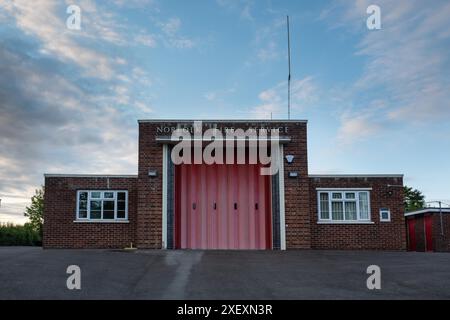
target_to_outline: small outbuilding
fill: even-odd
[[[410,251],[433,252],[450,252],[450,208],[426,208],[405,213],[405,219],[407,227],[408,243],[408,250]]]

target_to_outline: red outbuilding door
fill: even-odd
[[[415,218],[414,218],[407,220],[408,222],[408,237],[409,243],[408,250],[411,251],[416,251],[416,241],[415,222]]]
[[[175,247],[179,249],[271,249],[271,225],[270,176],[260,176],[260,165],[253,165],[249,164],[241,165],[236,164],[232,165],[183,164],[175,167]]]
[[[433,251],[433,246],[432,227],[432,215],[429,215],[424,217],[425,231],[426,247],[426,251]]]

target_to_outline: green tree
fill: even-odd
[[[425,207],[425,197],[422,193],[422,192],[416,189],[406,186],[404,186],[404,204],[405,212],[407,212],[416,210],[421,209]]]
[[[35,195],[31,199],[31,206],[26,207],[24,215],[30,218],[30,223],[29,223],[33,230],[37,231],[42,237],[43,227],[43,223],[44,219],[43,215],[44,211],[44,186],[40,189],[35,191]]]

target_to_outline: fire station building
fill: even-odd
[[[191,120],[140,120],[139,125],[138,175],[111,175],[45,174],[44,231],[43,248],[122,248],[129,247],[163,249],[329,249],[406,250],[406,233],[402,191],[403,175],[310,175],[308,171],[307,138],[307,120],[209,120],[201,122],[204,131],[213,128],[223,133],[237,130],[262,129],[279,132],[277,147],[271,149],[269,156],[278,158],[276,175],[263,175],[260,170],[266,166],[261,161],[231,164],[225,163],[175,164],[171,156],[177,142],[170,138],[174,130],[181,128],[189,132],[195,123]],[[199,139],[200,148],[205,148],[213,139],[203,136]],[[247,136],[244,142],[248,153],[252,138]],[[268,134],[264,139],[267,146],[274,143]],[[233,142],[224,133],[223,144]]]

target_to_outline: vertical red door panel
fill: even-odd
[[[221,202],[227,207],[226,213],[228,217],[229,224],[228,237],[228,248],[238,248],[238,244],[237,225],[238,227],[237,218],[237,212],[234,205],[237,201],[237,188],[232,187],[238,183],[237,178],[236,166],[232,165],[226,165],[227,184],[227,188],[223,198],[221,198]]]
[[[217,223],[217,192],[216,184],[208,187],[206,185],[205,187],[207,195],[206,198],[207,206],[207,221],[204,222],[207,224],[207,240],[206,247],[213,248],[217,247],[217,231],[215,227]],[[215,166],[211,165],[206,167],[206,180],[208,181],[217,179],[216,174]],[[213,205],[216,204],[216,206]]]
[[[260,165],[209,165],[205,164],[197,165],[183,165],[176,166],[175,176],[175,202],[175,247],[183,249],[267,249],[271,248],[270,230],[271,226],[270,191],[270,176],[260,176]]]
[[[248,249],[256,249],[256,240],[255,225],[256,227],[255,219],[257,212],[255,204],[255,193],[256,187],[255,170],[255,166],[251,166],[248,170],[248,194],[247,209],[249,214],[247,218],[248,228]]]
[[[221,165],[214,165],[213,169],[216,173],[216,180],[208,180],[208,185],[212,187],[217,185],[217,192],[215,202],[216,209],[214,213],[217,217],[215,224],[215,228],[217,231],[217,246],[213,247],[213,249],[226,249],[228,245],[227,242],[228,227],[227,226],[227,210],[226,201],[224,201],[223,196],[226,192],[227,188],[226,173],[227,175],[225,166]]]
[[[206,181],[207,181],[207,166],[200,166],[200,176],[202,178],[198,181],[200,182],[199,189],[200,200],[199,203],[199,222],[198,220],[199,226],[199,239],[197,239],[199,244],[207,243],[207,230],[209,221],[208,220],[208,215],[210,207],[208,200],[207,189]]]
[[[431,215],[429,216],[425,216],[424,219],[425,229],[426,247],[426,251],[433,251],[433,246],[432,227],[432,217]]]
[[[248,237],[249,230],[248,223],[248,217],[250,213],[248,209],[248,186],[247,171],[251,168],[243,165],[237,165],[238,173],[238,182],[237,186],[238,192],[237,213],[238,219],[238,248],[249,248]]]
[[[416,251],[416,239],[415,224],[415,220],[414,218],[408,220],[408,232],[409,238],[408,236],[409,242],[408,250],[411,251]]]

